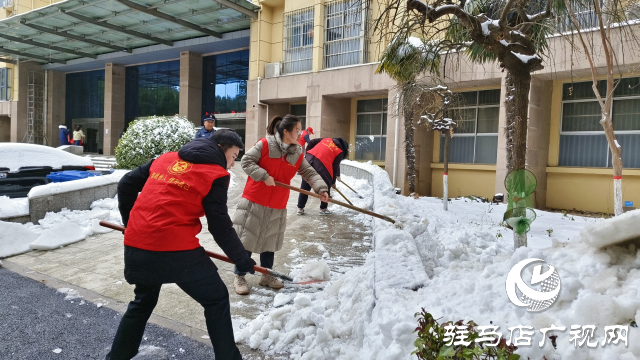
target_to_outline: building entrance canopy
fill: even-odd
[[[32,60],[43,63],[53,63],[64,64],[73,59],[95,59],[102,54],[118,52],[131,53],[134,49],[159,44],[170,46],[176,41],[206,36],[222,38],[221,34],[249,28],[251,18],[256,18],[258,7],[245,0],[155,0],[143,3],[139,0],[67,0],[0,21],[0,54],[5,54],[7,63],[17,60]]]

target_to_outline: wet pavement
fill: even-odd
[[[109,233],[90,237],[77,243],[51,251],[34,251],[2,260],[6,269],[56,288],[68,287],[78,290],[84,300],[99,304],[121,313],[126,309],[126,304],[133,299],[133,287],[125,282],[123,275],[123,234],[114,231]],[[354,221],[347,215],[319,216],[319,200],[310,197],[306,207],[307,215],[296,216],[297,193],[292,190],[287,207],[288,211],[287,229],[283,249],[276,253],[274,270],[285,273],[308,262],[322,260],[326,261],[335,277],[350,268],[363,264],[366,255],[370,250],[367,239],[371,236],[371,229]],[[162,288],[159,301],[150,322],[210,345],[206,337],[206,327],[201,306],[185,294],[175,284],[166,284]],[[237,295],[233,289],[233,265],[218,260],[214,260],[219,269],[219,273],[229,289],[232,316],[235,328],[240,328],[249,320],[273,306],[273,299],[277,293],[315,292],[323,288],[327,283],[322,283],[303,286],[288,284],[281,291],[258,286],[259,275],[246,275],[252,292],[247,296]],[[235,186],[230,190],[228,203],[230,216],[234,213],[246,181],[246,176],[237,163],[233,169]],[[206,229],[206,219],[203,218],[203,230],[199,236],[201,243],[207,250],[222,252]],[[260,353],[240,344],[241,351],[246,359],[267,359]],[[292,181],[292,186],[300,186],[301,179],[297,175]],[[254,259],[259,263],[259,255],[253,254]]]

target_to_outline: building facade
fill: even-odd
[[[315,137],[342,137],[351,144],[350,159],[378,164],[388,172],[395,186],[408,193],[404,143],[404,118],[397,108],[396,83],[384,74],[376,74],[377,60],[384,44],[368,31],[379,10],[377,0],[365,9],[359,0],[261,0],[258,18],[252,20],[249,79],[247,90],[247,143],[252,144],[264,136],[269,117],[290,113],[303,116],[303,122],[314,129]],[[545,59],[545,69],[534,73],[530,94],[527,166],[536,176],[538,185],[533,197],[537,208],[569,209],[613,213],[613,182],[610,155],[601,125],[599,106],[591,90],[590,69],[585,57],[572,51],[562,36],[550,38],[550,52]],[[449,173],[449,197],[476,195],[490,198],[497,193],[505,193],[506,153],[504,96],[505,74],[495,65],[478,65],[452,55],[442,70],[448,86],[466,100],[456,111],[462,115],[451,141]],[[640,75],[633,72],[640,62],[639,54],[623,51],[625,44],[618,40],[615,55],[624,62],[618,68],[623,79],[616,91],[613,109],[614,129],[624,153],[623,200],[631,206],[640,202],[640,111]],[[416,190],[419,195],[442,196],[443,145],[440,134],[418,127],[414,137],[417,171]],[[596,58],[598,67],[604,65],[604,58]]]
[[[201,127],[203,115],[214,113],[218,121],[215,126],[233,128],[244,137],[247,83],[249,67],[249,27],[251,18],[257,18],[258,7],[246,1],[240,5],[226,0],[162,1],[144,4],[126,0],[66,0],[53,3],[14,0],[5,9],[5,18],[0,21],[3,32],[0,36],[0,60],[4,67],[0,69],[0,141],[23,142],[59,146],[58,125],[66,125],[70,130],[80,124],[85,134],[84,151],[92,153],[113,154],[119,139],[131,121],[155,115],[182,115]]]

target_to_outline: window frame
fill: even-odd
[[[480,109],[489,108],[500,108],[500,100],[497,104],[485,105],[479,105],[480,99],[480,93],[483,91],[494,91],[498,90],[500,92],[499,99],[501,95],[501,89],[487,89],[483,90],[477,90],[460,92],[457,94],[475,92],[476,94],[476,100],[474,105],[468,105],[453,107],[448,110],[452,112],[458,110],[475,109],[474,133],[459,133],[454,130],[452,137],[474,137],[473,146],[473,154],[471,163],[459,163],[460,164],[489,165],[492,165],[489,163],[480,163],[476,162],[477,137],[480,136],[484,137],[493,136],[491,137],[499,136],[499,124],[498,127],[498,131],[494,133],[478,133],[478,121]],[[444,141],[444,135],[441,135],[441,142]],[[449,163],[457,163],[459,162],[453,162],[449,159]],[[461,119],[452,119],[457,122]],[[499,121],[499,111],[498,113],[498,123]]]
[[[306,120],[307,116],[306,115],[307,106],[306,102],[301,104],[290,104],[289,107],[289,113],[298,117],[301,121],[302,128],[304,131],[307,127]],[[296,114],[293,110],[295,106],[304,106],[305,113],[304,115]]]
[[[0,95],[4,89],[4,96],[0,96],[0,101],[11,101],[12,97],[12,69],[7,67],[3,67],[5,68],[0,68]]]
[[[282,47],[283,51],[282,66],[282,74],[291,74],[311,71],[313,66],[313,43],[315,27],[314,19],[315,13],[314,5],[303,8],[287,12],[283,14],[283,40]],[[304,40],[309,37],[304,35],[312,33],[310,42]]]
[[[386,144],[387,132],[385,127],[385,123],[389,124],[388,123],[388,98],[377,98],[373,99],[362,99],[356,100],[356,113],[354,137],[356,146],[359,138],[366,138],[370,139],[371,137],[385,139],[384,150],[382,147],[382,140],[380,143],[380,152],[382,159],[370,160],[373,162],[384,162],[386,159],[385,153],[386,151]],[[370,115],[381,114],[381,122],[380,135],[358,135],[358,115]],[[378,111],[367,111],[359,112],[357,109],[359,101],[369,101],[372,100],[377,100],[381,101],[382,105],[382,110]],[[370,161],[367,159],[361,159],[357,157],[357,151],[353,151],[355,161]],[[385,119],[385,114],[386,116],[386,122]]]
[[[328,69],[354,65],[363,64],[368,61],[368,12],[369,4],[368,0],[363,1],[353,0],[331,0],[324,3],[323,23],[324,27],[323,59],[323,69]],[[359,39],[359,48],[355,51],[342,52],[333,54],[329,49],[334,45],[346,42],[355,39]],[[349,2],[356,4],[360,4],[358,11],[349,9],[341,9],[329,15],[329,10],[331,6],[336,6]],[[360,28],[360,33],[356,36],[344,37],[345,29],[348,31],[353,24],[359,24]],[[345,54],[349,54],[358,52],[358,61],[355,63],[349,62]],[[351,22],[347,23],[345,20],[352,14],[359,14],[359,21]],[[337,18],[341,18],[341,24],[336,26],[329,26],[329,21]],[[332,39],[336,33],[341,33],[340,38]],[[338,64],[333,65],[334,61]]]
[[[560,150],[561,136],[576,136],[599,135],[606,136],[603,127],[599,130],[575,131],[567,131],[563,130],[563,126],[565,120],[564,116],[565,104],[570,103],[597,103],[598,101],[594,93],[592,98],[585,98],[574,100],[568,100],[562,99],[560,106],[560,116],[558,146],[558,163],[559,165],[561,155]],[[614,94],[610,111],[610,116],[613,122],[615,122],[614,115],[614,110],[616,101],[629,100],[635,100],[640,101],[640,94],[636,95],[631,95],[615,96],[615,91]],[[611,152],[607,141],[606,152],[606,161],[604,167],[599,166],[595,167],[591,166],[565,165],[561,165],[561,167],[578,167],[599,168],[603,169],[612,167],[611,162],[610,164]],[[640,129],[638,130],[614,130],[615,135],[640,135]],[[563,87],[567,83],[578,84],[573,82],[562,83]],[[591,81],[587,81],[585,82],[577,82],[580,83],[591,83]],[[640,77],[631,77],[636,78],[640,81]],[[635,169],[633,168],[629,168],[625,167],[625,169]]]

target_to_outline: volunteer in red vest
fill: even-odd
[[[298,142],[302,132],[299,118],[293,115],[286,115],[282,117],[274,117],[269,124],[266,137],[259,140],[243,157],[241,163],[242,168],[249,177],[245,186],[242,198],[239,202],[233,220],[234,227],[248,253],[260,253],[260,266],[273,269],[274,261],[274,253],[282,248],[287,220],[287,204],[291,190],[275,185],[275,181],[288,184],[297,172],[311,185],[315,192],[322,195],[323,200],[328,200],[328,188],[322,179],[304,158],[302,149]],[[243,295],[249,294],[249,286],[245,278],[246,271],[236,267],[234,285],[236,293]],[[282,288],[284,284],[274,277],[262,274],[259,285],[277,289]]]
[[[340,176],[340,162],[347,157],[349,148],[348,143],[341,138],[325,138],[323,139],[313,139],[308,143],[305,158],[307,161],[323,179],[328,186],[335,188],[336,181]],[[300,193],[298,200],[298,206],[297,215],[305,215],[304,209],[308,199],[308,195]],[[319,215],[330,215],[332,214],[327,208],[329,203],[325,202],[321,202]],[[302,190],[309,190],[310,186],[307,182],[303,180],[301,186]]]
[[[197,237],[202,228],[200,218],[206,216],[209,230],[217,244],[236,265],[239,270],[253,273],[254,262],[246,252],[232,226],[227,207],[227,192],[230,180],[229,172],[243,144],[239,135],[232,131],[224,130],[215,133],[209,138],[196,139],[183,146],[178,152],[169,152],[125,175],[118,184],[119,209],[126,229],[124,236],[124,275],[127,282],[134,285],[135,299],[130,302],[118,328],[107,360],[128,360],[137,355],[147,321],[157,303],[162,284],[174,283],[203,307],[208,333],[217,359],[243,359],[234,340],[227,287],[221,279],[213,262],[206,254]]]
[[[305,145],[310,142],[310,139],[309,134],[314,134],[313,129],[310,127],[306,128],[308,129],[302,131],[300,138],[298,141],[298,142],[301,146],[304,151],[305,149]]]

